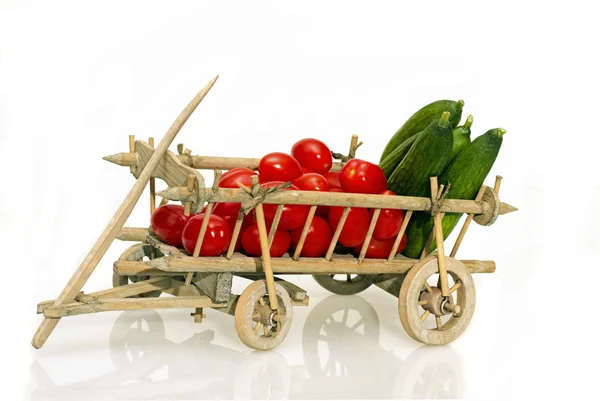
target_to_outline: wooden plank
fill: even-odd
[[[206,296],[198,296],[186,297],[183,296],[179,297],[141,298],[105,298],[94,304],[85,304],[76,302],[60,305],[54,305],[45,309],[44,316],[51,318],[60,318],[70,316],[109,311],[139,310],[144,309],[192,308],[203,307],[222,307],[227,304],[215,304]]]
[[[184,124],[215,83],[219,76],[213,79],[196,95],[175,120],[157,147],[153,152],[147,163],[143,168],[137,168],[136,171],[141,171],[135,183],[114,215],[75,273],[57,298],[56,305],[71,302],[86,282],[92,273],[131,213],[154,172],[174,139]],[[58,319],[47,318],[41,323],[32,340],[32,345],[36,348],[41,348],[58,323]]]
[[[176,275],[188,272],[201,272],[206,273],[213,272],[248,273],[263,273],[262,263],[261,259],[234,253],[230,260],[223,257],[204,257],[193,259],[189,257],[184,258],[165,257],[146,262],[124,261],[115,262],[115,271],[122,275],[159,275],[172,274]],[[391,263],[383,259],[366,259],[360,264],[356,263],[356,258],[338,255],[330,261],[323,258],[300,258],[296,262],[287,254],[281,257],[271,259],[272,269],[275,274],[376,274],[391,273],[400,274],[405,273],[419,261],[417,260],[405,258],[399,255]],[[469,260],[460,260],[471,273],[491,273],[495,271],[495,263],[491,261]]]

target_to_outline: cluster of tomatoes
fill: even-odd
[[[238,188],[238,182],[250,188],[252,175],[258,175],[261,188],[269,188],[292,182],[291,186],[280,190],[293,190],[395,195],[392,191],[387,190],[387,181],[380,167],[369,162],[357,159],[350,159],[338,173],[330,171],[333,164],[331,150],[322,142],[312,137],[295,142],[289,154],[277,152],[267,154],[260,160],[257,172],[247,168],[234,168],[223,174],[219,183],[220,188]],[[163,205],[155,210],[151,219],[152,230],[161,240],[173,246],[184,247],[189,254],[193,253],[205,215],[204,210],[198,214],[185,216],[183,205]],[[200,251],[201,256],[219,256],[228,249],[234,227],[241,207],[240,203],[219,202],[213,206]],[[306,257],[320,257],[325,255],[342,216],[344,208],[335,206],[327,207],[319,206],[311,223],[300,255]],[[284,205],[278,226],[270,250],[270,256],[277,257],[296,248],[309,213],[310,205]],[[366,252],[366,258],[387,258],[392,249],[404,217],[403,211],[395,209],[382,209]],[[374,210],[352,206],[338,240],[340,245],[351,249],[356,253],[361,251]],[[244,217],[234,251],[242,251],[251,256],[261,256],[261,250],[256,219],[253,211]],[[276,213],[277,205],[263,204],[267,229],[271,226]],[[406,237],[403,237],[397,252],[402,252],[406,243]]]

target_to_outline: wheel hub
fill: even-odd
[[[452,314],[456,316],[460,315],[462,311],[459,305],[455,305],[450,299],[450,297],[443,297],[441,290],[437,287],[430,287],[432,292],[422,291],[419,300],[423,302],[422,308],[437,316]]]

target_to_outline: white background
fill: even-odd
[[[208,2],[56,2],[0,0],[0,239],[3,245],[2,326],[2,399],[69,400],[91,399],[310,398],[462,397],[475,399],[590,398],[597,392],[599,247],[600,187],[597,172],[600,101],[597,14],[584,2],[502,2],[495,6],[474,2]],[[127,134],[159,139],[192,96],[218,72],[221,78],[176,139],[198,154],[258,157],[270,151],[288,151],[295,141],[306,136],[319,137],[337,151],[346,153],[351,133],[365,141],[358,156],[376,162],[389,137],[417,108],[438,98],[465,99],[465,115],[474,114],[473,137],[495,126],[507,129],[500,155],[488,181],[491,186],[495,173],[504,176],[500,198],[520,208],[519,212],[501,217],[491,228],[472,225],[460,252],[464,258],[496,260],[496,274],[476,276],[478,307],[467,332],[449,347],[422,347],[403,332],[394,298],[373,287],[349,299],[332,298],[308,276],[291,278],[310,292],[311,307],[296,309],[290,334],[274,352],[254,353],[237,339],[231,317],[209,310],[207,322],[195,325],[186,310],[141,314],[155,330],[124,338],[131,314],[109,313],[63,319],[42,350],[34,351],[29,342],[41,318],[35,315],[36,302],[56,297],[118,207],[133,182],[127,170],[102,161],[101,156],[127,150]],[[366,319],[360,334],[329,333],[329,343],[318,338],[313,325],[324,325],[329,313],[344,307]],[[128,244],[115,242],[85,288],[89,291],[110,287],[112,263]],[[127,226],[148,226],[148,196],[144,193]],[[328,358],[339,361],[330,377],[321,372]],[[246,284],[235,282],[238,292]]]

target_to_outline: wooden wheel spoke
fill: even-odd
[[[431,311],[426,310],[420,318],[421,322],[425,322],[423,321],[429,316],[430,312]]]
[[[428,301],[426,300],[422,300],[417,303],[421,306],[428,304]]]
[[[266,325],[264,326],[263,327],[264,336],[268,336],[269,334],[269,329]]]
[[[432,289],[430,285],[429,285],[426,280],[424,283],[424,286],[427,292],[432,293]]]
[[[258,299],[259,304],[263,306],[265,305],[265,302],[264,297],[263,299],[262,297]]]
[[[450,294],[457,290],[462,284],[460,281],[456,282],[449,290],[449,292]]]
[[[259,331],[262,325],[262,323],[261,322],[257,322],[256,326],[254,328],[254,333],[258,334]]]
[[[436,324],[437,329],[440,330],[441,330],[442,327],[441,318],[440,316],[436,316],[435,318]]]
[[[352,281],[351,274],[347,274],[346,276],[347,276],[346,280],[348,283],[352,283]]]

